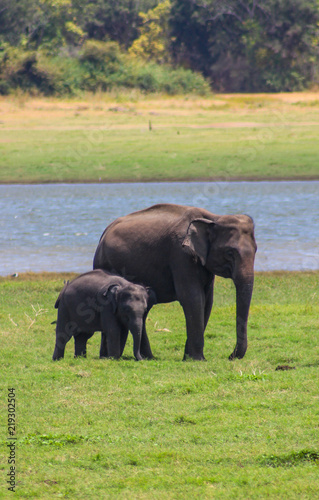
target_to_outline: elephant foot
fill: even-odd
[[[152,360],[156,358],[152,355],[146,355],[142,354],[142,359],[148,360]]]
[[[52,361],[56,361],[64,358],[64,351],[63,351],[56,347],[54,351],[52,359],[54,360]]]
[[[74,358],[86,358],[87,356],[86,352],[82,352],[84,353],[74,354]]]
[[[206,361],[204,355],[192,355],[185,353],[183,359],[183,361],[191,360],[200,361]]]
[[[107,346],[103,343],[102,344],[104,345],[101,345],[99,357],[101,358],[99,359],[104,359],[109,357],[108,354]]]
[[[145,359],[154,359],[154,357],[150,348],[150,346],[146,346],[146,347],[141,346],[140,353],[144,360]]]
[[[236,358],[241,359],[245,356],[246,350],[248,348],[239,348],[236,346],[234,350],[231,354],[228,359],[231,361],[235,359]]]

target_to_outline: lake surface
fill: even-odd
[[[255,220],[258,249],[256,257],[256,271],[279,270],[308,270],[319,269],[319,181],[295,182],[202,182],[107,184],[0,185],[0,276],[28,271],[66,271],[83,272],[92,268],[93,255],[104,228],[117,217],[162,202],[166,202],[198,206],[217,214],[245,213],[251,215]]]

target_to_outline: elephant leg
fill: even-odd
[[[70,340],[70,337],[63,332],[62,333],[61,331],[56,333],[56,342],[54,351],[53,356],[53,360],[56,360],[64,358],[65,347],[67,342]]]
[[[126,327],[122,327],[121,331],[120,344],[120,356],[122,356],[126,343],[128,335],[128,329]]]
[[[141,345],[140,351],[143,358],[150,359],[154,359],[154,357],[152,353],[150,343],[147,334],[146,330],[145,321],[144,323],[142,332]]]
[[[88,339],[92,337],[93,333],[92,334],[88,334],[84,332],[81,332],[76,335],[75,334],[74,340],[75,348],[74,357],[86,357],[87,352],[86,348]]]
[[[108,356],[107,341],[107,337],[106,333],[102,331],[101,333],[101,337],[100,354],[100,358],[107,358]]]
[[[212,281],[205,291],[205,301],[204,320],[204,326],[206,330],[206,328],[211,312],[213,304],[214,285],[214,281],[215,277],[214,275]]]
[[[205,331],[211,312],[213,304],[214,281],[214,277],[213,280],[205,292],[205,297],[204,318],[204,331]],[[186,340],[185,346],[184,359],[185,359],[190,355],[188,347],[188,340]]]
[[[104,332],[102,332],[101,335],[100,357],[101,358],[105,358],[110,357],[110,354],[108,353],[107,334]],[[120,352],[119,357],[122,356],[126,343],[128,335],[128,329],[124,327],[121,328],[120,337]]]
[[[190,290],[185,286],[182,291],[178,295],[178,299],[184,311],[186,321],[187,337],[185,346],[184,361],[189,355],[192,359],[199,360],[205,360],[203,352],[204,344],[204,334],[205,324],[204,320],[205,302],[205,294],[201,287],[190,287]]]
[[[205,316],[205,310],[206,300],[205,287],[202,280],[207,277],[205,272],[199,272],[195,269],[191,259],[185,260],[180,259],[176,267],[172,269],[176,297],[183,309],[186,321],[187,338],[185,346],[184,360],[189,357],[195,360],[205,360],[203,352],[204,344]]]
[[[188,341],[186,338],[184,353],[184,358],[182,359],[186,360],[188,358],[186,357],[190,357],[189,356]]]
[[[188,357],[197,360],[205,360],[203,352],[204,344],[204,329],[203,310],[203,306],[199,307],[195,312],[194,308],[194,304],[182,304],[186,320],[187,336],[186,345],[185,343],[184,361]]]
[[[121,333],[122,329],[117,319],[113,315],[109,315],[105,316],[102,314],[101,318],[102,328],[102,332],[106,335],[107,349],[107,357],[118,358],[121,356]]]

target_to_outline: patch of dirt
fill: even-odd
[[[273,128],[281,126],[281,127],[286,126],[291,126],[291,122],[276,123],[272,123],[250,122],[223,122],[219,123],[212,124],[196,125],[187,125],[183,127],[186,128],[227,128],[260,128],[264,127]],[[319,122],[298,122],[293,126],[314,126],[319,125]]]
[[[270,127],[273,125],[267,123],[251,122],[220,122],[218,123],[213,124],[193,125],[188,125],[189,128],[241,128]]]
[[[282,371],[292,370],[296,369],[296,367],[287,365],[281,365],[277,366],[275,371],[283,370]]]

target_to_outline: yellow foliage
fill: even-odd
[[[66,31],[74,35],[80,39],[83,39],[85,34],[81,28],[81,27],[70,21],[65,23],[65,27]]]
[[[153,61],[157,63],[165,63],[169,62],[170,58],[168,47],[170,41],[169,34],[168,19],[171,7],[170,0],[165,0],[156,7],[150,10],[146,13],[140,13],[139,15],[144,23],[139,30],[140,34],[139,38],[135,40],[129,50],[129,55],[137,57],[146,61]]]

